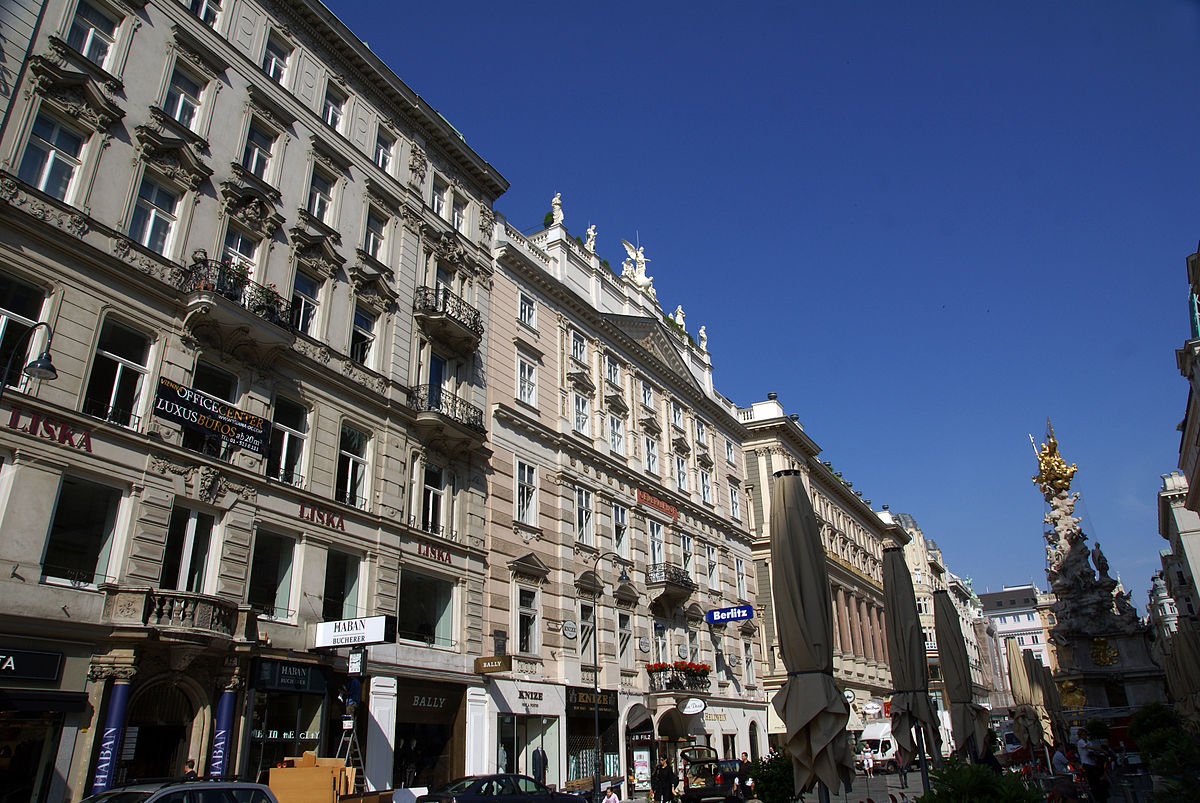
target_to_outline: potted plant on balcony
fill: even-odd
[[[218,289],[227,297],[236,301],[240,300],[243,290],[249,280],[249,271],[247,267],[239,262],[226,260],[222,265],[221,276]]]

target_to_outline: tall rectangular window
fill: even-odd
[[[645,437],[645,469],[647,473],[658,475],[658,443],[654,438]]]
[[[188,4],[192,13],[210,27],[215,27],[218,16],[220,12],[221,6],[219,0],[189,0]]]
[[[280,84],[285,82],[287,67],[291,53],[291,49],[273,34],[268,37],[262,64],[263,70],[271,79]]]
[[[39,114],[34,123],[19,166],[18,175],[22,181],[60,200],[66,201],[79,166],[84,139],[83,135],[44,114]]]
[[[730,484],[729,489],[729,494],[730,514],[732,519],[740,521],[741,517],[739,489],[734,485]]]
[[[736,592],[739,599],[747,599],[747,581],[745,567],[745,562],[743,558],[737,557],[735,561]]]
[[[377,134],[374,155],[374,161],[379,168],[385,172],[390,172],[396,140],[385,132],[379,131]]]
[[[146,336],[107,317],[102,326],[84,399],[83,411],[87,414],[127,427],[136,425],[139,421],[137,414],[140,403],[147,366],[150,342]]]
[[[687,632],[688,638],[688,643],[689,661],[698,662],[700,658],[700,647],[699,634],[696,630],[689,628]]]
[[[641,380],[641,401],[643,405],[649,408],[653,408],[654,401],[653,390],[650,384],[645,380]]]
[[[696,417],[695,424],[695,437],[697,445],[701,446],[706,444],[707,434],[707,427],[704,421]]]
[[[129,235],[138,243],[154,251],[164,255],[171,244],[171,237],[176,221],[179,194],[147,176],[142,178],[131,221]]]
[[[369,435],[347,424],[342,424],[340,436],[335,491],[335,500],[357,508],[366,508],[367,475],[367,450],[369,442]]]
[[[726,454],[726,460],[730,465],[734,465],[736,462],[736,454],[734,445],[732,441],[727,438],[725,442]]]
[[[682,567],[689,578],[694,578],[694,542],[692,536],[685,534],[680,534],[680,541],[682,560]]]
[[[517,521],[528,526],[537,526],[536,491],[536,470],[534,466],[517,460],[517,478],[515,516]]]
[[[620,667],[624,669],[633,669],[633,656],[632,641],[633,637],[632,614],[624,612],[618,612],[618,655]]]
[[[613,550],[622,557],[629,558],[630,540],[628,532],[628,509],[622,505],[612,504],[613,529]]]
[[[231,265],[236,266],[247,276],[253,273],[255,264],[259,240],[252,236],[231,226],[226,232],[223,255],[223,260]]]
[[[194,370],[192,383],[194,389],[235,406],[238,395],[238,382],[236,376],[204,361],[198,361]],[[222,460],[228,460],[231,456],[234,448],[231,442],[225,440],[218,435],[185,428],[183,434],[182,443],[183,447]]]
[[[571,355],[573,359],[582,362],[586,362],[586,341],[581,333],[576,330],[571,330]]]
[[[666,662],[670,659],[665,623],[660,621],[655,621],[653,627],[654,634],[653,653],[655,662]]]
[[[620,368],[619,364],[611,354],[605,356],[605,366],[606,378],[609,383],[618,386],[620,385]]]
[[[593,495],[591,490],[577,486],[576,491],[576,538],[580,543],[592,545],[594,541]]]
[[[107,66],[108,57],[114,43],[118,21],[87,0],[79,0],[67,37],[68,45],[97,65],[103,68]]]
[[[292,324],[298,332],[307,335],[312,335],[318,307],[319,282],[314,278],[298,270],[294,278],[291,310]]]
[[[247,138],[243,150],[242,167],[257,177],[265,180],[267,171],[270,164],[275,138],[276,137],[256,122],[252,122],[247,133]]]
[[[20,369],[15,367],[25,365],[32,346],[27,340],[23,345],[24,353],[16,354],[16,348],[39,318],[46,298],[41,290],[0,272],[0,364],[13,365],[15,369],[5,377],[0,377],[0,381],[15,387],[19,386],[24,376]]]
[[[356,307],[353,322],[350,347],[350,358],[359,364],[367,365],[371,355],[371,349],[375,335],[376,317],[361,307]]]
[[[592,640],[595,636],[596,624],[596,615],[595,606],[590,602],[580,601],[579,629],[580,633],[580,656],[586,663],[591,663],[592,645]]]
[[[699,473],[700,480],[701,498],[704,503],[712,504],[712,488],[710,475],[708,471],[702,470]]]
[[[307,211],[321,223],[329,224],[333,201],[332,199],[334,183],[334,179],[319,170],[314,169],[311,176],[307,207]]]
[[[326,90],[322,110],[322,118],[326,124],[335,130],[339,130],[343,119],[346,97],[330,86]]]
[[[517,587],[517,649],[520,654],[536,654],[539,648],[538,633],[538,606],[537,593],[533,588]]]
[[[535,329],[537,324],[536,317],[536,303],[532,297],[524,293],[520,293],[519,298],[519,321],[528,326]]]
[[[466,202],[456,196],[452,201],[451,221],[454,228],[461,232],[465,232],[467,216],[467,207]]]
[[[659,522],[651,519],[647,522],[649,546],[649,561],[651,565],[657,565],[665,563],[665,551],[663,539],[663,525]]]
[[[178,506],[173,508],[169,522],[166,545],[162,561],[162,569],[159,584],[161,588],[201,593],[205,591],[205,577],[210,547],[214,542],[213,535],[215,520],[213,515]]]
[[[432,185],[431,207],[434,213],[439,216],[444,218],[446,215],[446,210],[448,189],[447,185],[439,180],[435,179]]]
[[[709,588],[715,588],[717,583],[718,573],[718,563],[717,548],[711,544],[705,546],[706,556],[706,574]]]
[[[385,218],[373,210],[368,212],[366,223],[366,231],[364,237],[364,250],[368,255],[377,260],[382,260],[384,256],[384,239],[386,224]]]
[[[271,436],[267,458],[267,476],[298,487],[302,482],[301,472],[305,441],[307,434],[307,409],[301,405],[282,397],[276,397],[274,407]]]
[[[200,98],[202,91],[202,83],[177,67],[173,70],[165,101],[165,110],[169,115],[186,128],[192,129],[195,122],[200,105]]]
[[[359,592],[359,575],[360,559],[356,556],[331,550],[327,553],[322,606],[322,616],[325,621],[332,621],[356,618],[359,614],[358,602]]]
[[[426,464],[423,476],[421,507],[421,528],[426,532],[439,535],[444,533],[445,479],[445,470],[433,464]]]
[[[752,641],[743,641],[743,658],[745,683],[753,686],[756,682],[756,675]]]
[[[43,559],[42,573],[44,577],[62,579],[77,584],[97,584],[108,579],[108,568],[121,492],[108,486],[67,475],[62,479]]]
[[[290,617],[293,613],[290,605],[295,542],[290,538],[260,530],[255,539],[246,601],[262,616],[281,619]]]
[[[675,460],[675,473],[678,490],[687,492],[688,487],[687,466],[685,457],[676,455]]]
[[[536,366],[534,362],[523,357],[518,357],[518,399],[527,404],[536,406],[537,400],[537,375]]]
[[[682,429],[684,424],[683,417],[683,410],[681,405],[676,401],[671,401],[671,414],[672,424],[676,427]]]
[[[455,583],[447,579],[425,574],[407,568],[400,574],[400,604],[397,617],[397,634],[400,639],[422,641],[429,645],[447,647],[454,647],[454,595]]]
[[[587,398],[576,393],[574,396],[574,429],[579,433],[585,435],[590,434],[590,404]]]
[[[619,455],[624,455],[624,431],[622,419],[614,415],[609,415],[609,444],[612,451]]]

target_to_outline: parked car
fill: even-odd
[[[202,780],[184,781],[174,779],[148,782],[142,782],[116,787],[84,799],[83,803],[279,803],[268,786],[254,783],[217,780]]]
[[[516,774],[494,774],[463,777],[455,780],[430,793],[416,797],[416,803],[497,803],[496,798],[503,798],[502,803],[582,803],[584,797],[571,793],[554,791],[530,777]]]
[[[700,746],[686,748],[680,751],[680,757],[685,763],[683,774],[682,803],[711,803],[715,801],[736,801],[740,802],[741,798],[735,794],[740,763],[737,759],[718,759],[717,754],[712,748]]]

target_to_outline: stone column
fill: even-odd
[[[859,619],[862,630],[862,636],[864,648],[863,656],[869,661],[874,661],[876,657],[871,635],[868,607],[866,600],[862,597],[858,597],[857,602],[859,609]]]
[[[851,633],[854,658],[863,658],[865,654],[862,635],[863,633],[858,598],[852,591],[849,596],[848,605],[850,613],[851,623]]]
[[[372,791],[392,788],[396,718],[397,714],[397,681],[395,677],[377,676],[370,679],[369,704],[365,758],[365,772],[368,788]]]
[[[880,661],[886,664],[889,660],[887,649],[887,641],[882,608],[878,606],[874,606],[873,612],[879,644],[878,650],[880,657]]]
[[[838,610],[838,622],[840,634],[840,640],[841,648],[844,654],[853,654],[853,646],[850,634],[849,612],[846,600],[846,595],[844,587],[838,585],[836,593],[836,606]]]
[[[831,585],[831,598],[833,648],[838,651],[842,650],[840,627],[841,613],[837,601],[837,595],[838,591],[837,587]]]

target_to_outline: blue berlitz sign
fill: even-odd
[[[705,617],[706,621],[711,624],[719,624],[734,621],[746,620],[753,618],[753,608],[749,605],[744,605],[718,609],[711,609],[706,612]]]

